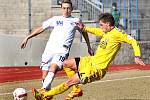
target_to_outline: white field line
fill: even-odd
[[[94,82],[91,82],[95,84],[97,83],[101,83],[112,82],[117,81],[130,80],[144,78],[150,78],[150,76],[139,76],[137,77],[132,77],[126,78],[114,79],[106,80],[102,81],[102,80]],[[11,93],[0,93],[0,96],[7,95],[13,94]],[[31,92],[31,90],[26,91],[29,92]]]
[[[93,83],[99,83],[112,82],[117,81],[130,80],[143,78],[150,78],[150,76],[140,76],[136,77],[131,77],[127,78],[115,79],[106,80],[102,81],[103,80],[92,82]]]

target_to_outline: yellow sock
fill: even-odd
[[[75,71],[70,68],[64,68],[64,69],[66,73],[69,78],[73,76],[75,73]],[[74,85],[73,86],[73,91],[79,92],[80,90],[81,92],[81,89],[78,84]]]
[[[69,89],[69,86],[65,83],[63,83],[53,88],[49,91],[44,93],[44,97],[53,96],[64,92]]]

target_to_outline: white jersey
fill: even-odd
[[[75,34],[75,33],[77,29],[75,22],[79,22],[80,21],[79,18],[75,18],[71,16],[71,17],[66,18],[62,16],[55,16],[51,18],[46,21],[44,21],[42,25],[43,29],[50,28],[48,27],[52,27],[54,28],[51,33],[45,49],[45,52],[50,52],[50,51],[54,53],[68,53],[72,44]]]

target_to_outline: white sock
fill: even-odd
[[[41,87],[47,89],[45,90],[50,90],[51,88],[51,84],[53,80],[55,75],[54,74],[53,72],[48,72],[48,73],[43,83],[43,87]]]

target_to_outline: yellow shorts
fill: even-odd
[[[78,74],[81,82],[83,84],[89,83],[94,81],[99,80],[105,76],[106,71],[102,69],[101,69],[97,66],[93,66],[92,64],[92,60],[90,56],[88,57],[82,57],[81,56],[80,61],[78,69],[79,67],[78,71],[79,70]]]

